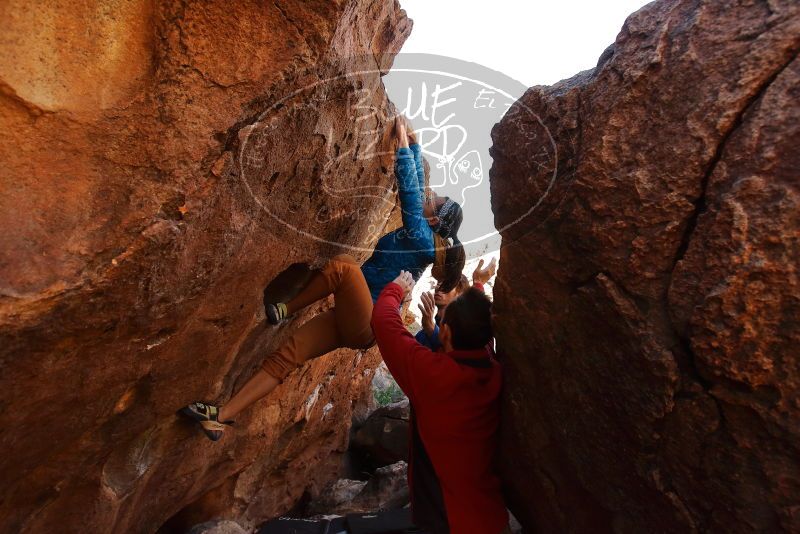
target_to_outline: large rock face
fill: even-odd
[[[306,492],[312,495],[335,477],[346,443],[353,402],[368,394],[371,372],[380,360],[377,352],[340,351],[307,365],[237,421],[236,429],[214,444],[174,414],[178,408],[196,399],[223,401],[248,378],[266,354],[308,317],[304,315],[277,329],[263,321],[262,291],[281,273],[268,292],[280,299],[299,288],[311,268],[346,250],[363,259],[385,225],[394,204],[388,101],[380,79],[412,27],[396,0],[238,2],[4,2],[0,10],[0,118],[2,175],[0,199],[0,444],[0,529],[4,532],[154,532],[171,516],[170,529],[224,515],[252,523],[286,511]],[[369,188],[369,195],[351,193],[356,186]],[[346,69],[361,73],[337,79]]]
[[[504,228],[501,267],[494,295],[498,344],[507,364],[507,388],[504,403],[504,474],[513,511],[533,532],[800,532],[800,208],[800,3],[787,0],[774,2],[658,1],[631,16],[596,68],[550,87],[532,87],[493,130],[492,202],[498,228]]]

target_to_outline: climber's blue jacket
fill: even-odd
[[[424,329],[420,329],[415,336],[415,340],[420,344],[436,352],[441,348],[441,343],[439,339],[439,319],[437,315],[435,319],[435,324],[433,333],[429,337]]]
[[[424,171],[420,146],[415,143],[406,148],[401,147],[397,150],[394,169],[397,181],[403,226],[385,235],[379,239],[372,255],[362,266],[362,271],[370,290],[374,303],[384,287],[398,276],[401,270],[409,271],[416,282],[428,265],[435,261],[433,231],[423,215],[423,204],[425,185]]]

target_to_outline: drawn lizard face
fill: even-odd
[[[462,206],[465,199],[464,191],[476,187],[483,181],[483,168],[480,153],[476,150],[471,150],[459,158],[451,168],[450,179],[451,183],[460,185],[462,196]]]

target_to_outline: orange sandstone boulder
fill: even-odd
[[[629,17],[613,45],[601,57],[597,67],[550,87],[531,87],[493,130],[492,204],[503,239],[500,270],[494,293],[498,349],[506,364],[502,458],[511,509],[527,529],[542,532],[800,532],[800,150],[800,4],[788,0],[765,3],[662,1],[651,3]]]
[[[0,530],[4,532],[154,532],[172,516],[165,530],[175,530],[221,515],[249,525],[287,511],[305,493],[313,495],[337,476],[354,404],[366,396],[379,353],[342,350],[312,362],[290,376],[272,395],[241,416],[221,442],[212,443],[174,413],[193,400],[224,401],[308,314],[275,329],[264,322],[262,298],[266,286],[272,298],[284,298],[301,286],[309,271],[336,253],[349,252],[363,261],[394,207],[391,133],[392,108],[380,81],[412,27],[396,0],[235,2],[10,2],[0,5],[0,136],[0,409]]]

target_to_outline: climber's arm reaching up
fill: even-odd
[[[409,147],[412,151],[414,158],[420,196],[424,199],[426,186],[425,179],[424,166],[421,146],[418,144],[416,134],[413,130],[410,122],[406,121],[407,137],[409,143]]]
[[[413,153],[418,183],[418,193],[423,203],[425,202],[425,193],[426,189],[424,169],[421,146],[416,143],[412,143],[409,147]]]
[[[427,348],[418,343],[404,325],[400,313],[400,306],[405,294],[409,292],[413,286],[413,279],[409,273],[402,271],[395,281],[386,285],[374,306],[371,324],[381,354],[388,368],[396,382],[413,403],[429,400],[439,388],[431,385],[436,384],[442,385],[442,366],[447,362]]]
[[[399,142],[395,162],[395,174],[398,185],[398,194],[400,202],[403,226],[413,239],[426,223],[423,214],[423,199],[420,191],[414,154],[408,143],[405,126],[399,117],[396,121],[396,133]]]

